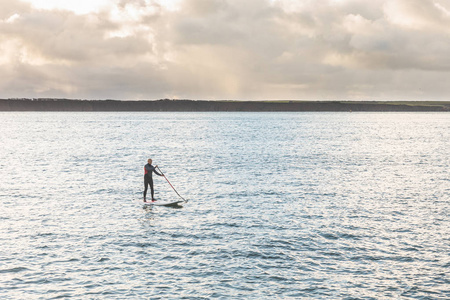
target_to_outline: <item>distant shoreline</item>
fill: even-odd
[[[169,99],[153,100],[132,101],[118,100],[88,100],[66,99],[41,99],[0,99],[0,111],[69,111],[94,112],[109,111],[113,112],[128,111],[194,112],[219,112],[223,111],[238,112],[340,112],[344,111],[365,112],[450,112],[450,101],[338,101],[258,101],[226,101],[190,100],[173,100]]]

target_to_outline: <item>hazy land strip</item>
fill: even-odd
[[[369,112],[450,112],[450,101],[338,101],[299,101],[295,100],[291,101],[278,101],[274,100],[258,101],[241,101],[223,100],[219,101],[205,100],[173,100],[169,99],[132,101],[124,100],[91,100],[42,98],[36,99],[24,99],[0,99],[0,111],[120,111],[164,111],[199,112],[232,111],[237,112],[241,111],[254,112],[305,112],[309,111],[314,112],[337,112],[341,111],[354,112],[362,111]]]

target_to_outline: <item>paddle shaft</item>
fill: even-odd
[[[166,180],[169,184],[179,197],[185,201],[186,202],[188,201],[184,199],[177,191],[170,182],[164,174],[159,167],[157,167],[159,171],[160,171],[162,175]]]

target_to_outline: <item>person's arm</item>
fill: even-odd
[[[159,166],[156,165],[153,170],[157,175],[162,176],[163,176],[163,175],[156,171],[156,168]]]

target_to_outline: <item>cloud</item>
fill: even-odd
[[[447,0],[340,0],[306,1],[296,2],[284,0],[180,0],[176,9],[164,6],[164,1],[148,0],[123,0],[112,2],[110,7],[82,14],[69,10],[38,9],[21,1],[5,0],[0,13],[0,97],[51,97],[137,99],[180,98],[203,99],[359,99],[444,99],[450,88],[440,82],[445,82],[450,70],[449,50],[450,4]]]
[[[398,0],[393,0],[385,3],[385,9],[386,17],[394,24],[398,25],[403,28],[434,31],[436,30],[448,32],[450,31],[450,10],[449,12],[450,4],[448,1],[444,1]]]

